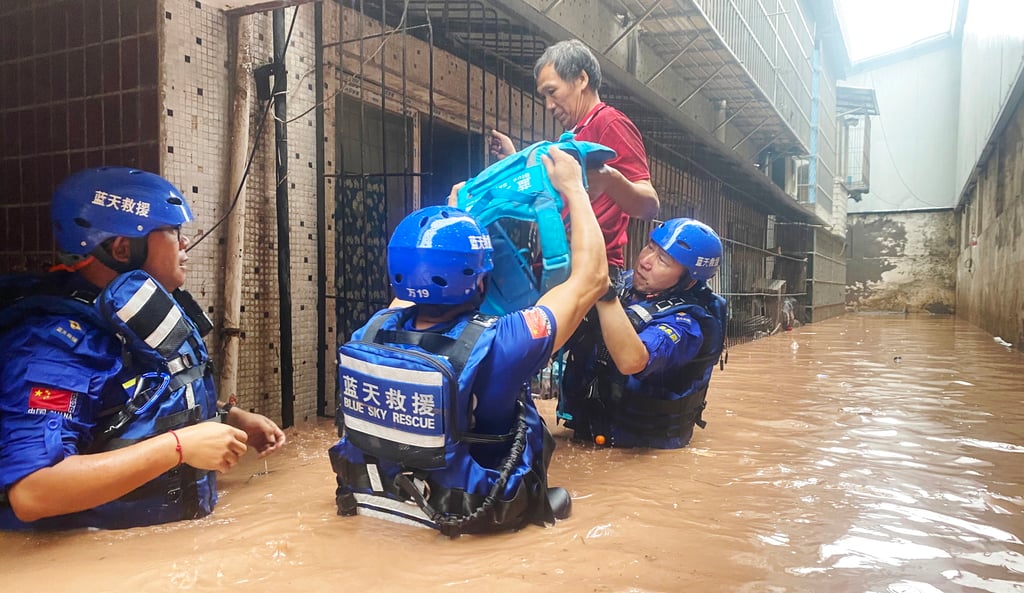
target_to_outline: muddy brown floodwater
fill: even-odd
[[[834,319],[732,348],[728,366],[711,381],[706,431],[698,431],[690,448],[673,451],[599,449],[568,442],[562,427],[552,427],[560,445],[552,462],[551,483],[567,487],[574,496],[573,517],[548,528],[530,527],[516,533],[448,539],[429,531],[362,517],[338,518],[333,501],[334,479],[325,451],[336,437],[328,419],[290,430],[288,447],[265,465],[251,456],[221,480],[221,501],[214,515],[202,520],[134,530],[38,534],[0,533],[0,573],[7,591],[36,592],[303,591],[490,592],[744,592],[931,593],[1024,591],[1024,353],[998,345],[989,334],[953,318],[860,315]],[[541,400],[544,415],[553,425],[554,401]]]

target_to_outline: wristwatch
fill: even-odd
[[[609,287],[606,293],[600,297],[599,301],[609,302],[618,298],[620,292],[623,286],[623,281],[622,270],[617,266],[609,265]]]

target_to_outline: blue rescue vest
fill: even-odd
[[[599,327],[595,322],[578,337],[579,341],[571,348],[563,383],[558,415],[575,433],[577,437],[588,441],[601,434],[608,445],[629,447],[678,448],[688,444],[695,425],[705,428],[702,412],[706,406],[706,394],[713,370],[722,358],[727,317],[726,301],[704,285],[677,296],[640,302],[626,307],[627,316],[638,333],[648,326],[677,313],[686,313],[700,325],[703,340],[699,353],[682,367],[652,378],[641,379],[619,373],[601,340]]]
[[[209,321],[187,293],[176,291],[176,299],[145,271],[137,270],[118,275],[99,295],[82,293],[60,294],[47,279],[24,291],[29,295],[4,308],[0,316],[0,328],[11,327],[17,318],[25,319],[37,315],[72,315],[97,331],[108,333],[122,342],[123,375],[133,377],[123,384],[124,401],[104,402],[113,405],[98,420],[91,443],[80,443],[81,453],[92,453],[120,448],[166,432],[216,417],[216,398],[208,353],[200,335],[197,323],[207,326]],[[216,503],[215,473],[181,465],[114,501],[89,510],[34,522],[31,527],[52,528],[84,527],[119,528],[156,524],[208,515]]]
[[[540,156],[549,152],[551,146],[556,146],[575,157],[583,167],[583,183],[586,188],[586,169],[599,167],[616,156],[615,151],[600,144],[574,140],[573,133],[565,132],[557,142],[540,141],[492,164],[467,182],[457,193],[458,207],[472,214],[488,231],[492,241],[494,269],[486,278],[487,288],[481,312],[502,315],[534,305],[543,293],[569,277],[570,254],[564,222],[561,215],[563,204],[562,198],[551,184]],[[540,278],[531,267],[530,248],[517,246],[501,219],[512,219],[536,224],[541,256]]]
[[[547,497],[546,470],[554,444],[528,393],[528,385],[509,385],[510,397],[518,397],[518,417],[506,419],[512,428],[504,435],[474,433],[474,419],[487,411],[475,407],[473,388],[479,364],[486,357],[494,338],[496,317],[479,314],[465,316],[444,332],[402,330],[405,321],[414,309],[383,311],[338,351],[340,399],[336,419],[341,439],[329,452],[338,485],[336,499],[340,516],[360,514],[434,528],[449,536],[519,528],[529,522],[541,524],[555,520]]]

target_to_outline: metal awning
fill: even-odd
[[[879,115],[875,89],[854,87],[838,85],[836,98],[837,108],[837,116],[854,115],[862,115],[866,116]]]

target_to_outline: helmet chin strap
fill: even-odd
[[[99,261],[119,274],[141,268],[147,259],[148,251],[147,237],[134,237],[129,239],[129,259],[126,261],[120,261],[113,256],[110,250],[111,241],[105,242],[93,250],[92,255]]]
[[[684,267],[684,269],[677,283],[665,292],[675,294],[684,292],[693,286],[697,282],[692,277],[688,269]]]

